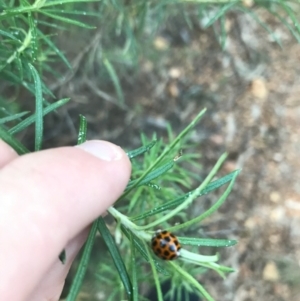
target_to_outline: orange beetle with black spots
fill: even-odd
[[[176,236],[170,232],[165,230],[163,231],[160,230],[156,232],[151,241],[151,245],[152,249],[156,255],[160,258],[164,260],[173,260],[179,257],[180,256],[180,252],[181,246]]]

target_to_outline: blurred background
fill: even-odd
[[[299,22],[292,18],[283,1],[258,2],[245,0],[238,3],[230,2],[218,5],[164,1],[128,1],[109,1],[81,4],[80,9],[84,13],[75,18],[97,28],[87,29],[71,27],[66,30],[56,30],[52,39],[70,62],[72,71],[58,60],[51,63],[54,71],[45,76],[45,82],[57,98],[70,97],[71,101],[56,113],[48,115],[45,119],[44,148],[76,144],[80,113],[88,119],[88,139],[102,139],[111,141],[128,150],[140,147],[140,133],[144,133],[150,138],[154,132],[160,137],[167,137],[167,124],[171,125],[174,133],[178,133],[206,106],[207,112],[190,139],[197,145],[195,151],[201,154],[202,173],[207,174],[221,154],[226,150],[230,156],[221,170],[224,174],[238,168],[242,169],[232,192],[223,206],[202,225],[208,234],[239,240],[239,245],[221,252],[221,263],[237,269],[224,280],[210,272],[201,276],[200,280],[216,300],[229,301],[300,301],[300,247],[300,65]],[[11,99],[10,106],[15,106],[16,97],[24,99],[30,94],[23,88],[10,94],[10,86],[2,86],[2,94]],[[33,128],[19,134],[19,138],[31,149],[34,142]],[[17,103],[18,110],[32,110],[35,101]],[[81,300],[92,300],[90,288],[87,284],[83,289]],[[300,8],[295,0],[291,5],[294,18],[300,12]],[[53,28],[45,26],[51,36]],[[98,291],[94,299],[102,300]],[[44,52],[48,59],[53,54]]]

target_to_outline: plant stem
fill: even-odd
[[[152,236],[148,233],[144,231],[139,230],[137,225],[132,222],[128,219],[128,217],[121,213],[116,209],[113,207],[111,207],[106,210],[115,218],[115,219],[125,227],[133,232],[138,238],[148,241],[150,241],[151,237]]]

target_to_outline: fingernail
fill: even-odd
[[[114,161],[118,160],[122,157],[124,153],[122,149],[118,146],[111,143],[105,141],[95,140],[91,140],[77,146],[75,147],[78,147],[95,156],[103,160],[108,161]]]

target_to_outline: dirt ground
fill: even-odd
[[[229,35],[224,51],[219,47],[212,29],[204,30],[196,27],[192,32],[180,24],[171,28],[166,27],[156,39],[154,46],[161,55],[157,64],[142,58],[140,74],[122,81],[127,108],[123,108],[106,99],[78,75],[61,85],[55,85],[57,96],[72,96],[72,102],[63,109],[63,114],[46,118],[48,127],[53,129],[47,132],[45,147],[75,143],[79,112],[87,117],[89,124],[89,138],[108,139],[128,149],[138,147],[140,131],[150,134],[155,131],[160,135],[165,135],[167,122],[171,123],[175,132],[179,132],[205,106],[208,110],[192,138],[199,146],[199,151],[202,155],[201,162],[207,172],[225,149],[229,154],[229,158],[223,167],[222,174],[237,168],[243,168],[233,191],[221,209],[210,218],[207,228],[216,237],[226,237],[239,240],[238,246],[223,251],[221,262],[237,270],[224,281],[211,272],[200,280],[217,301],[300,301],[300,160],[300,46],[281,24],[266,16],[266,20],[282,40],[282,49],[275,43],[267,32],[249,17],[238,15],[228,17],[226,27]],[[107,89],[106,94],[112,95],[112,90]]]

